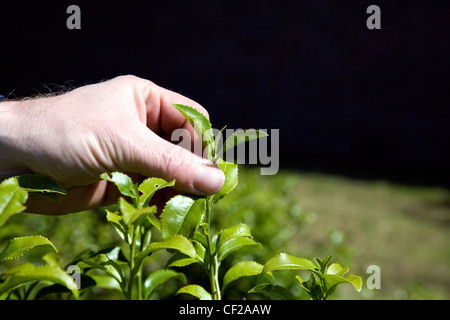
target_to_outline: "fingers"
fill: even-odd
[[[169,90],[149,82],[147,89],[145,92],[145,98],[147,109],[147,126],[151,129],[158,127],[158,130],[152,130],[155,132],[171,133],[175,130],[184,127],[191,131],[193,140],[195,137],[194,131],[184,116],[176,109],[171,105],[178,104],[188,105],[203,113],[208,119],[209,117],[207,110],[195,101],[175,92]]]
[[[185,192],[200,195],[206,195],[213,194],[219,191],[223,185],[225,178],[223,172],[210,162],[179,146],[171,143],[161,138],[153,132],[142,126],[132,133],[123,138],[123,144],[127,150],[123,163],[119,164],[123,170],[138,173],[148,177],[160,177],[167,181],[176,180],[175,189],[181,192]]]
[[[182,95],[158,86],[151,82],[143,79],[133,78],[140,84],[136,86],[144,100],[147,113],[146,126],[149,128],[141,128],[133,134],[128,134],[126,138],[131,139],[127,143],[131,151],[122,166],[124,170],[136,172],[142,175],[160,177],[168,181],[176,179],[175,190],[201,195],[215,194],[224,185],[224,173],[210,162],[203,159],[190,151],[199,138],[192,127],[186,119],[172,104],[184,104],[195,108],[209,118],[208,112],[198,103]],[[184,149],[167,141],[177,129],[184,129],[182,140]],[[202,151],[194,149],[200,155]]]

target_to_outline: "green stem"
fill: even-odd
[[[212,196],[206,197],[206,221],[208,226],[207,239],[208,262],[209,262],[208,268],[211,290],[212,300],[221,300],[221,295],[219,282],[218,275],[219,264],[217,259],[217,255],[214,253],[214,249],[211,238],[211,218]]]
[[[133,229],[131,243],[130,247],[129,266],[130,272],[128,282],[127,290],[126,295],[125,294],[127,300],[131,300],[132,299],[132,295],[133,285],[135,273],[135,262],[134,260],[136,248],[135,242],[136,234],[136,229],[134,226]]]

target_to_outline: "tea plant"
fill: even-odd
[[[179,194],[171,198],[165,205],[160,216],[156,217],[156,206],[152,205],[152,199],[157,191],[175,186],[175,181],[168,181],[158,178],[149,178],[138,184],[122,172],[102,173],[101,178],[115,184],[121,194],[116,209],[106,209],[106,219],[115,229],[121,240],[122,245],[97,251],[87,250],[79,254],[69,265],[79,267],[83,274],[82,289],[78,290],[74,285],[73,279],[59,267],[57,261],[49,256],[42,257],[48,264],[37,267],[28,263],[12,268],[0,276],[0,298],[26,298],[61,291],[61,285],[76,298],[89,287],[100,287],[118,290],[125,299],[150,299],[158,286],[172,279],[177,279],[184,284],[175,294],[187,294],[203,300],[218,300],[224,298],[224,292],[236,281],[244,277],[257,276],[264,281],[249,290],[248,295],[256,293],[283,299],[296,299],[288,289],[270,283],[275,270],[301,270],[310,272],[310,277],[305,281],[297,274],[296,281],[307,293],[311,299],[327,299],[341,283],[351,283],[357,291],[361,291],[361,277],[346,274],[348,270],[335,263],[329,265],[331,255],[323,260],[316,258],[314,262],[283,253],[276,255],[264,264],[253,261],[241,261],[222,271],[224,261],[230,254],[251,246],[262,247],[253,237],[247,224],[240,223],[217,231],[212,228],[212,208],[238,185],[238,164],[225,161],[223,155],[239,144],[266,136],[265,132],[253,129],[236,131],[226,139],[222,139],[223,129],[215,136],[210,122],[204,115],[192,107],[176,104],[175,108],[188,120],[201,140],[205,157],[216,165],[225,175],[224,185],[215,195],[199,196]],[[13,214],[23,211],[28,192],[36,192],[58,200],[57,194],[64,194],[64,189],[49,179],[32,175],[5,180],[0,186],[0,226]],[[47,239],[40,236],[12,238],[0,254],[0,261],[16,258],[34,247],[46,246],[56,251],[54,245]],[[205,288],[198,284],[190,283],[184,274],[173,269],[189,267],[193,265],[200,265],[210,286]],[[165,268],[144,274],[144,262],[156,252],[161,250],[171,253]],[[34,290],[42,279],[55,284]],[[29,285],[24,294],[17,293],[17,288]]]
[[[79,291],[76,284],[71,276],[58,265],[53,257],[47,254],[42,257],[46,264],[37,266],[29,262],[23,263],[8,269],[4,272],[0,274],[0,299],[28,299],[37,295],[39,291],[49,285],[37,286],[44,282],[48,282],[60,285],[68,289],[76,299],[79,295]],[[23,176],[10,178],[3,181],[0,185],[0,228],[5,224],[10,217],[18,213],[23,212],[26,208],[24,205],[28,197],[28,193],[37,193],[57,199],[56,194],[64,194],[65,192],[63,188],[53,181],[45,177],[34,175],[25,175]],[[15,237],[9,240],[4,248],[0,253],[0,263],[21,257],[30,250],[37,247],[46,247],[56,252],[57,250],[53,243],[45,237],[38,235],[29,236]]]
[[[267,273],[278,270],[305,270],[310,272],[309,280],[304,281],[299,274],[295,277],[298,283],[305,291],[312,300],[326,300],[334,291],[339,284],[346,283],[351,283],[357,292],[361,291],[362,285],[362,279],[358,276],[350,274],[346,275],[349,269],[343,267],[336,263],[329,265],[331,258],[331,254],[322,260],[315,258],[315,263],[309,260],[303,258],[299,258],[285,253],[281,253],[268,260],[265,264],[262,272]],[[263,283],[250,290],[249,293],[262,293],[289,300],[295,299],[294,295],[288,290],[280,286],[275,286],[268,283]]]
[[[119,291],[123,293],[124,298],[141,300],[149,298],[157,286],[171,278],[175,277],[185,282],[185,276],[172,270],[160,270],[148,275],[144,280],[142,272],[144,259],[159,250],[173,250],[181,252],[190,257],[195,257],[195,250],[192,244],[181,234],[174,234],[166,237],[161,241],[152,243],[152,231],[161,230],[161,221],[155,217],[156,206],[149,206],[152,197],[159,190],[173,186],[175,181],[168,182],[158,178],[148,178],[140,184],[133,183],[130,177],[122,173],[115,172],[110,175],[102,174],[102,178],[115,184],[123,196],[132,200],[131,204],[121,196],[119,200],[119,210],[115,212],[107,211],[107,220],[112,224],[123,241],[124,246],[110,249],[91,254],[77,263],[86,271],[93,268],[102,270],[117,282]],[[94,275],[93,279],[100,279]]]

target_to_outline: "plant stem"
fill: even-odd
[[[134,279],[135,271],[135,264],[134,259],[136,247],[135,244],[136,230],[135,226],[133,229],[131,242],[130,249],[129,265],[130,271],[126,295],[125,295],[127,300],[131,300],[132,298],[132,292]]]
[[[209,265],[208,266],[208,270],[211,288],[211,295],[213,300],[221,300],[221,295],[219,282],[218,275],[219,264],[217,258],[211,238],[211,214],[212,200],[212,196],[206,197],[206,221],[208,226],[207,239],[208,261]]]

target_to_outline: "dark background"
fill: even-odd
[[[196,100],[209,110],[214,127],[280,129],[281,166],[368,178],[381,178],[406,183],[450,186],[449,112],[450,3],[446,1],[156,1],[74,1],[45,2],[2,1],[0,5],[0,93],[14,98],[61,90],[60,86],[75,87],[126,74],[137,75]],[[371,3],[381,7],[381,30],[367,30],[366,25],[366,9]],[[66,25],[66,9],[72,3],[81,7],[81,30],[67,30]]]

